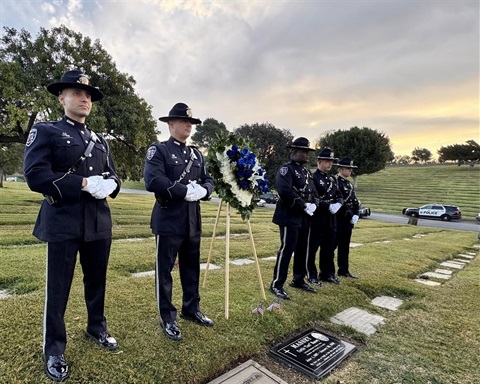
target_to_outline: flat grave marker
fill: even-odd
[[[324,376],[343,361],[357,349],[354,345],[330,335],[328,335],[317,329],[310,329],[297,336],[273,348],[269,351],[269,355],[275,359],[282,362],[304,374],[314,379],[318,379]]]

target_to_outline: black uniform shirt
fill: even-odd
[[[186,194],[188,181],[193,181],[207,189],[207,195],[201,200],[208,200],[214,188],[214,183],[207,171],[204,157],[198,150],[170,137],[169,141],[153,143],[148,149],[144,169],[144,177],[147,190],[155,193],[157,200],[153,209],[151,220],[151,227],[154,234],[163,235],[186,235],[193,236],[201,233],[200,205],[198,201],[194,202],[188,202],[184,200]],[[179,180],[187,166],[192,156],[193,162],[189,170],[181,180]]]
[[[319,204],[317,209],[314,213],[313,218],[314,222],[322,223],[326,225],[332,225],[331,215],[332,216],[329,210],[329,205],[333,203],[339,203],[343,204],[343,198],[337,186],[336,179],[331,175],[329,173],[323,172],[318,169],[313,174],[314,185],[319,196]]]
[[[62,241],[73,239],[82,239],[86,241],[91,241],[111,237],[112,222],[109,208],[106,199],[96,199],[86,192],[81,191],[83,178],[109,172],[108,178],[114,179],[117,183],[117,189],[109,196],[114,198],[120,190],[120,181],[117,177],[112,159],[106,142],[101,135],[96,135],[96,140],[90,156],[82,163],[74,173],[67,174],[68,169],[75,164],[84,153],[90,140],[91,133],[85,125],[64,116],[61,120],[52,122],[41,122],[33,125],[26,143],[24,163],[24,173],[28,184],[31,190],[51,197],[57,202],[51,206],[44,200],[41,207],[33,233],[38,239],[49,242]]]

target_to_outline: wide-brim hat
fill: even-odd
[[[197,118],[192,117],[192,110],[186,104],[182,103],[176,103],[169,112],[169,116],[160,117],[159,120],[163,122],[167,122],[177,119],[190,121],[193,124],[201,124],[201,120]]]
[[[320,160],[329,160],[336,161],[339,159],[334,157],[334,152],[329,148],[324,148],[326,149],[322,149],[317,155],[317,159]]]
[[[89,77],[81,71],[77,70],[72,70],[65,73],[62,77],[60,81],[51,84],[47,86],[47,90],[53,95],[58,96],[64,89],[69,88],[76,88],[85,90],[90,93],[92,102],[100,100],[104,97],[103,93],[97,88],[89,85]]]
[[[353,160],[349,157],[342,157],[335,166],[345,168],[350,168],[354,169],[358,168],[357,166],[353,165]]]
[[[296,139],[290,144],[286,146],[288,147],[286,148],[295,149],[302,149],[310,151],[314,151],[314,149],[310,148],[310,144],[308,139],[304,137],[300,137]]]

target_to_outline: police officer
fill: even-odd
[[[336,168],[338,169],[337,182],[339,190],[344,200],[344,203],[337,213],[337,231],[335,243],[335,248],[337,248],[338,268],[338,275],[351,278],[358,278],[358,276],[352,275],[349,270],[349,258],[350,242],[353,228],[359,218],[359,211],[360,205],[355,193],[353,185],[348,179],[351,176],[353,169],[359,168],[353,164],[353,160],[348,157],[344,157],[339,160]]]
[[[335,276],[334,253],[334,246],[336,227],[336,217],[335,215],[343,203],[343,199],[336,185],[336,180],[330,173],[333,163],[338,159],[334,157],[334,153],[330,148],[325,148],[320,151],[317,156],[317,169],[313,174],[313,180],[319,199],[318,208],[313,215],[311,223],[311,233],[309,237],[309,241],[307,261],[307,276],[310,283],[320,286],[322,281],[336,284],[340,284],[340,280]],[[319,263],[320,275],[318,275],[316,265],[316,253],[320,246]]]
[[[197,148],[186,145],[186,140],[190,136],[193,124],[201,124],[200,120],[192,117],[192,110],[185,103],[176,103],[170,111],[168,116],[159,118],[160,121],[168,123],[170,134],[169,140],[152,144],[148,150],[145,163],[144,174],[146,189],[155,193],[156,200],[151,217],[151,228],[156,237],[156,298],[164,332],[170,339],[177,341],[182,339],[181,331],[176,320],[177,310],[172,302],[172,278],[171,273],[178,253],[180,276],[183,294],[181,317],[203,326],[213,326],[214,322],[202,313],[199,306],[200,299],[199,290],[201,221],[199,200],[208,200],[214,188],[213,180],[208,174],[204,158]]]
[[[47,264],[43,351],[44,369],[47,378],[56,381],[64,381],[70,374],[69,367],[64,355],[67,340],[64,317],[78,252],[84,276],[84,288],[88,319],[85,335],[104,348],[114,350],[119,347],[116,341],[108,332],[104,310],[107,267],[112,237],[112,220],[106,196],[115,197],[120,189],[120,181],[116,174],[113,161],[106,141],[100,134],[96,134],[86,126],[85,121],[91,110],[93,102],[103,99],[103,94],[97,88],[90,86],[88,77],[79,70],[73,70],[65,73],[60,81],[47,86],[47,90],[58,98],[65,110],[62,120],[36,123],[32,128],[26,143],[24,173],[30,189],[45,195],[33,232],[36,237],[47,243]]]
[[[294,252],[293,279],[289,286],[313,293],[317,292],[304,281],[305,273],[305,266],[310,218],[317,208],[314,201],[315,193],[311,172],[304,166],[308,161],[308,153],[314,150],[309,147],[309,141],[303,137],[299,137],[286,147],[291,149],[290,160],[279,169],[276,176],[276,189],[280,198],[276,205],[272,221],[279,226],[281,245],[278,251],[273,280],[270,287],[271,292],[281,299],[290,299],[283,287],[287,277],[290,260]]]

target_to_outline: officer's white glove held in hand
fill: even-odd
[[[314,208],[312,211],[311,205],[316,206],[313,204],[309,203],[305,203],[305,205],[304,212],[308,214],[310,216],[314,215],[313,214]]]
[[[358,222],[359,218],[359,216],[358,215],[354,215],[350,221],[351,224],[356,224]]]
[[[315,204],[311,203],[307,203],[308,208],[307,206],[307,208],[312,215],[313,215],[314,211],[315,213],[316,208],[317,208]]]
[[[199,200],[206,196],[208,192],[206,188],[197,184],[194,185],[196,185],[195,190],[197,199],[195,200]]]
[[[332,214],[336,214],[339,209],[341,208],[342,204],[341,204],[337,202],[337,203],[330,204],[329,206],[329,210]]]
[[[99,182],[103,181],[103,177],[98,175],[94,176],[91,176],[86,178],[87,182],[86,186],[83,187],[82,190],[89,193],[93,196],[93,194],[98,192],[100,189]]]
[[[112,179],[103,179],[98,183],[99,189],[99,190],[94,193],[91,195],[97,199],[103,199],[110,195],[117,187],[117,183]]]
[[[195,183],[189,183],[187,186],[187,191],[186,195],[184,199],[189,202],[196,201],[195,198],[196,195],[195,190]]]

